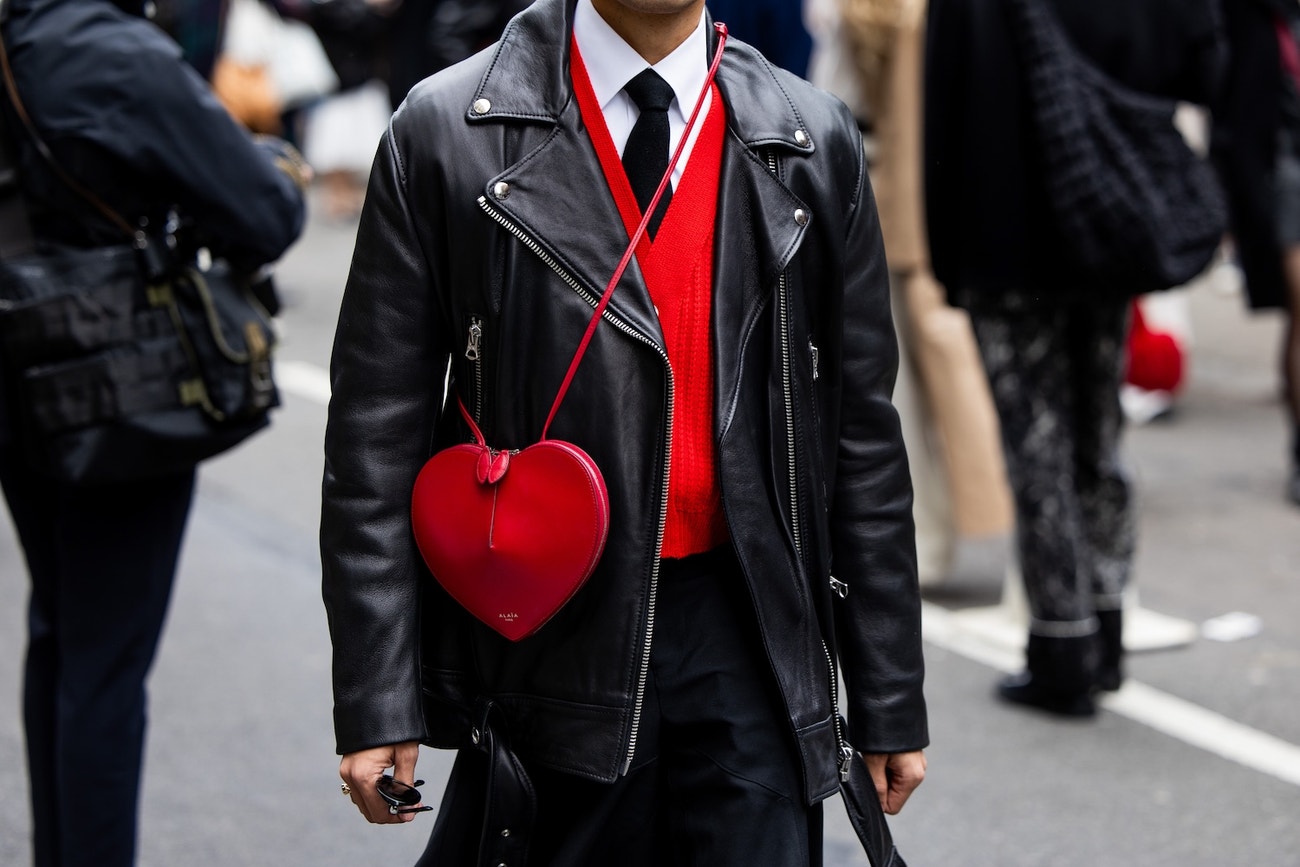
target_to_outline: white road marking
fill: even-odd
[[[1190,745],[1294,785],[1300,786],[1300,747],[1130,678],[1119,692],[1105,696],[1101,701],[1102,707]],[[960,628],[949,611],[932,603],[923,603],[923,638],[935,646],[998,670],[1009,673],[1019,670],[1023,664],[1021,655],[990,644]]]
[[[328,405],[331,391],[329,374],[327,370],[317,365],[306,362],[290,360],[276,360],[274,368],[276,383],[280,390],[322,405]]]

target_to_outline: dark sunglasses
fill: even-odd
[[[415,806],[422,801],[422,796],[417,787],[424,784],[424,780],[417,780],[411,785],[397,781],[390,775],[384,774],[376,783],[377,791],[389,806],[389,814],[398,814],[431,811],[433,806]]]

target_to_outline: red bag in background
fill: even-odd
[[[1148,391],[1177,392],[1182,385],[1185,371],[1184,352],[1179,342],[1171,333],[1152,330],[1148,325],[1139,302],[1136,298],[1132,305],[1132,317],[1127,343],[1127,362],[1125,382]]]

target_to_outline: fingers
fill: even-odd
[[[888,757],[887,774],[889,783],[887,796],[882,802],[882,807],[890,816],[899,813],[908,799],[925,778],[927,762],[923,752],[918,751],[906,753],[895,754]]]
[[[886,809],[889,797],[889,788],[887,768],[887,763],[889,758],[888,754],[861,754],[866,764],[881,804],[882,809]]]
[[[341,762],[339,771],[341,779],[351,788],[350,799],[368,821],[377,824],[393,823],[397,817],[390,815],[386,804],[379,795],[375,786],[376,781],[383,771],[391,762],[386,759],[387,751],[382,748],[345,755]]]
[[[341,761],[339,771],[341,779],[351,789],[349,797],[368,822],[379,824],[394,824],[412,821],[415,814],[392,814],[388,804],[378,792],[376,783],[388,768],[395,767],[395,778],[412,783],[416,760],[418,756],[418,743],[383,746],[346,754]]]
[[[923,780],[926,772],[926,758],[923,751],[894,754],[861,754],[869,771],[878,795],[882,810],[891,815],[897,814]]]
[[[414,785],[416,780],[415,772],[419,751],[418,743],[412,742],[395,745],[394,764],[393,776],[395,780]],[[415,813],[404,813],[393,817],[404,822],[414,821]]]
[[[418,744],[412,742],[393,745],[393,758],[394,778],[398,781],[413,784],[415,779],[415,769],[418,758]]]

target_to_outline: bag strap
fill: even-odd
[[[722,58],[728,32],[726,23],[717,22],[713,25],[718,37],[718,43],[703,86],[667,169],[643,214],[642,218],[597,305],[584,335],[579,344],[556,396],[543,428],[540,440],[546,440],[549,428],[567,392],[615,288],[629,263],[670,180],[711,87]]]
[[[122,216],[64,170],[41,137],[20,96],[10,62],[4,39],[0,35],[0,72],[3,76],[5,88],[18,117],[40,155],[61,182],[107,219],[139,248],[143,249],[146,243],[144,231],[132,227]],[[7,14],[7,8],[3,8],[0,0],[0,8]]]

